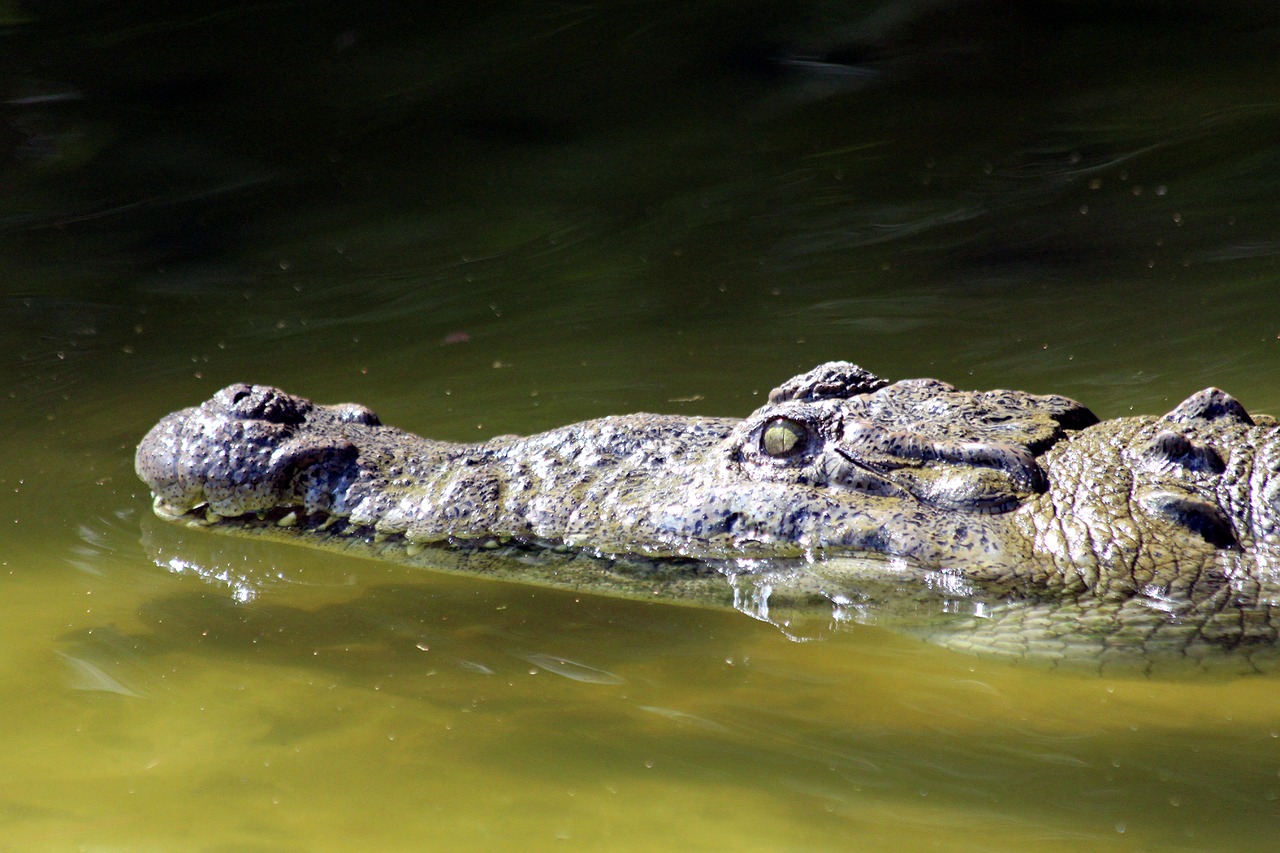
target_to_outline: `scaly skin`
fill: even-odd
[[[931,638],[955,647],[1057,658],[1099,655],[1144,660],[1170,652],[1199,658],[1226,650],[1249,660],[1276,646],[1280,621],[1269,613],[1280,561],[1280,431],[1269,417],[1254,421],[1235,400],[1213,388],[1197,393],[1164,418],[1124,418],[1102,423],[1074,400],[1009,391],[963,392],[936,380],[885,381],[849,363],[829,363],[782,384],[763,407],[744,420],[640,414],[587,421],[526,438],[507,436],[476,444],[437,443],[381,424],[371,411],[356,405],[324,406],[263,386],[232,385],[201,406],[174,413],[157,424],[140,444],[135,465],[164,518],[421,564],[449,544],[454,554],[517,548],[545,552],[530,579],[605,592],[725,603],[728,575],[741,606],[745,578],[759,610],[759,594],[835,602],[838,615],[893,615]],[[492,560],[464,558],[459,569],[489,572]],[[615,558],[606,568],[583,566],[582,553]],[[559,570],[545,560],[561,553]]]

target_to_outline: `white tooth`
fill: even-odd
[[[413,557],[421,553],[424,549],[422,544],[411,542],[406,545],[406,552],[408,556]]]
[[[186,515],[186,511],[168,504],[158,495],[153,498],[153,509],[156,515],[170,521],[179,519]]]
[[[290,511],[290,512],[278,520],[276,523],[278,527],[287,528],[296,526],[298,522],[298,517],[296,511]]]

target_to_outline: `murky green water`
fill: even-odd
[[[172,530],[155,522],[132,470],[133,445],[158,417],[235,381],[269,382],[323,401],[361,400],[395,425],[449,440],[528,431],[629,410],[745,415],[776,382],[828,358],[848,358],[882,374],[1071,394],[1106,416],[1164,411],[1201,386],[1219,384],[1256,410],[1280,412],[1280,165],[1276,17],[1267,4],[1037,4],[1037,12],[975,2],[909,8],[893,4],[509,6],[197,7],[0,7],[6,78],[0,115],[0,279],[5,428],[0,434],[0,674],[0,848],[18,850],[676,849],[1265,850],[1280,816],[1280,690],[1275,677],[1165,680],[1050,673],[937,650],[875,627],[851,626],[804,643],[742,615],[549,591]]]

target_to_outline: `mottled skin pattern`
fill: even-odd
[[[356,405],[322,406],[265,386],[231,385],[202,405],[166,416],[140,443],[135,464],[161,517],[412,562],[439,543],[467,553],[499,548],[564,553],[564,570],[529,570],[542,583],[720,603],[726,574],[742,604],[744,577],[753,592],[834,601],[838,616],[904,615],[918,632],[951,646],[1034,656],[1150,659],[1166,652],[1200,659],[1226,653],[1256,663],[1276,647],[1280,620],[1269,608],[1280,591],[1280,431],[1271,418],[1251,418],[1237,401],[1213,388],[1195,394],[1165,416],[1103,421],[1071,399],[1012,391],[967,392],[928,378],[889,383],[852,364],[836,361],[794,378],[773,391],[767,404],[743,420],[640,414],[583,422],[526,438],[505,436],[472,445],[432,441],[380,424],[372,411]],[[627,570],[578,567],[583,553],[630,559]]]

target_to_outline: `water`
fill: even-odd
[[[830,358],[848,358],[888,377],[936,376],[961,385],[1071,394],[1106,416],[1164,411],[1206,384],[1221,385],[1255,410],[1280,412],[1280,349],[1274,15],[1266,4],[1175,5],[1150,16],[1110,4],[1040,4],[1036,15],[979,4],[524,6],[361,7],[234,7],[34,9],[7,27],[0,146],[0,353],[6,365],[0,472],[0,649],[0,842],[19,850],[297,850],[580,847],[620,849],[1252,849],[1271,836],[1280,796],[1280,703],[1273,678],[1149,679],[1054,673],[938,650],[880,628],[850,624],[803,643],[746,616],[472,579],[221,537],[171,543],[132,473],[132,446],[156,419],[233,381],[269,382],[322,401],[360,400],[397,426],[456,441],[632,411],[745,415],[782,379]]]

